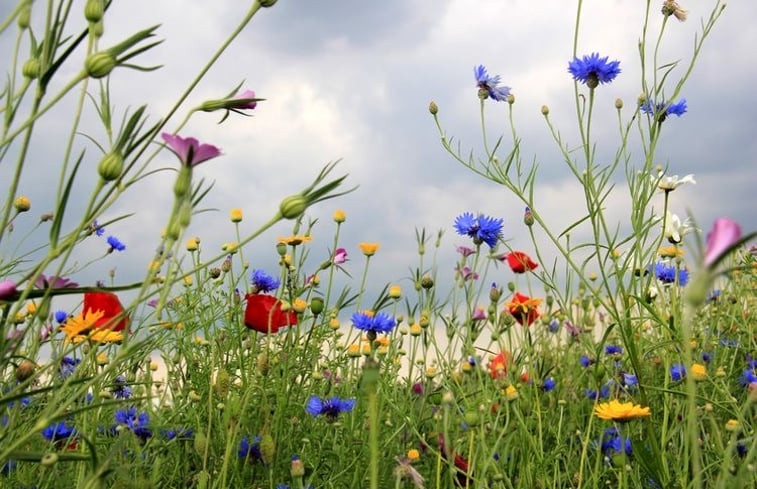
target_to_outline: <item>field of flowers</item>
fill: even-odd
[[[445,235],[418,228],[411,282],[378,284],[369,279],[383,260],[381,243],[365,242],[350,250],[341,239],[351,220],[337,198],[353,189],[336,162],[327,164],[306,189],[282,199],[276,216],[248,235],[242,209],[228,209],[228,242],[219,254],[185,232],[210,188],[193,176],[194,168],[220,155],[220,148],[164,127],[198,80],[194,80],[175,107],[152,123],[146,106],[116,116],[104,80],[139,61],[139,56],[156,45],[154,27],[107,48],[98,45],[108,1],[82,1],[88,28],[80,33],[66,31],[68,14],[52,6],[46,32],[32,32],[32,2],[22,0],[0,28],[5,37],[14,31],[33,46],[34,58],[9,60],[3,96],[0,165],[15,165],[14,179],[2,182],[5,197],[0,221],[0,488],[405,488],[747,488],[757,484],[757,261],[756,234],[723,216],[701,232],[692,219],[671,213],[678,187],[696,184],[694,175],[670,175],[656,164],[655,149],[667,124],[688,112],[681,91],[688,76],[646,60],[642,96],[631,104],[615,101],[622,141],[613,162],[597,163],[591,133],[595,93],[621,75],[620,62],[594,52],[567,59],[566,83],[574,83],[580,140],[570,152],[544,106],[541,112],[567,165],[584,190],[585,217],[560,229],[551,229],[539,213],[537,167],[522,159],[516,129],[488,142],[483,113],[494,104],[514,106],[512,90],[483,66],[474,67],[471,89],[480,101],[483,146],[464,151],[445,131],[442,104],[430,103],[429,112],[447,156],[523,201],[523,215],[488,216],[465,209],[444,230],[455,235],[456,265],[453,271],[437,267],[438,250],[452,245]],[[85,86],[112,141],[89,166],[99,176],[74,226],[62,216],[75,197],[69,190],[84,168],[74,149],[64,160],[54,213],[37,216],[17,185],[22,171],[40,171],[24,154],[38,138],[34,126],[67,91]],[[166,177],[147,166],[161,150],[176,155],[173,207],[165,216],[165,230],[143,280],[133,284],[79,283],[82,242],[102,240],[113,254],[127,246],[110,231],[109,208],[140,179]],[[225,97],[204,102],[197,110],[232,116],[252,112],[262,99],[240,85]],[[274,224],[289,220],[292,232],[269,247],[276,268],[258,268],[244,248]],[[608,222],[604,203],[610,192],[626,192],[631,205],[627,223]],[[84,68],[58,93],[46,93],[51,80],[84,51]],[[686,21],[686,11],[673,0],[646,6],[648,16],[663,15],[666,24]],[[504,218],[523,223],[506,231],[531,237],[529,249],[512,249],[502,224]],[[724,8],[716,1],[702,28],[690,66]],[[257,0],[229,39],[230,43],[259,9],[275,6],[276,0]],[[309,220],[308,208],[318,205],[334,213],[331,222]],[[314,236],[327,237],[328,255],[312,254]],[[589,229],[590,241],[571,242],[571,230]],[[25,248],[32,235],[49,236],[41,249]],[[26,237],[13,232],[25,222],[39,222]],[[664,202],[661,215],[652,212],[652,200]],[[79,118],[72,116],[71,145]]]

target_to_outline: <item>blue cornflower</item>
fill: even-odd
[[[557,333],[559,330],[560,324],[556,319],[552,319],[549,324],[548,328],[551,333]]]
[[[654,101],[645,101],[640,107],[641,112],[655,117],[658,122],[663,122],[669,115],[675,115],[679,117],[687,111],[687,104],[686,99],[681,99],[680,101],[669,105],[665,102],[654,103]]]
[[[660,262],[654,265],[655,276],[664,284],[674,283],[676,279],[676,273],[678,276],[678,282],[680,286],[684,286],[688,283],[689,277],[689,273],[687,269],[683,268],[679,270],[674,266],[669,266],[662,262]]]
[[[1,474],[5,476],[9,476],[11,472],[12,472],[17,469],[17,463],[14,459],[9,459],[6,463],[1,466],[0,467],[0,474]]]
[[[622,374],[623,380],[623,385],[627,387],[628,388],[636,387],[638,384],[638,379],[636,375],[628,373],[624,373]]]
[[[542,389],[546,392],[548,392],[552,390],[556,387],[556,382],[554,378],[550,377],[543,382]]]
[[[620,355],[623,353],[623,349],[621,346],[615,345],[607,345],[605,348],[605,354],[608,355]]]
[[[81,359],[64,356],[61,360],[59,369],[60,373],[60,377],[64,379],[68,377],[73,374],[76,367],[81,361]]]
[[[69,426],[66,422],[59,422],[50,425],[41,431],[42,436],[49,441],[56,442],[64,441],[70,438],[75,438],[77,435],[76,430],[73,426]]]
[[[254,269],[251,275],[251,282],[255,290],[252,292],[261,293],[270,292],[278,288],[280,284],[280,280],[268,274],[263,269]]]
[[[610,456],[621,453],[623,450],[628,455],[632,455],[632,446],[630,438],[623,438],[619,431],[614,427],[610,427],[605,430],[602,437],[601,449],[603,454],[606,456]]]
[[[482,65],[474,67],[474,75],[479,89],[484,89],[488,94],[488,96],[496,101],[505,101],[510,93],[510,87],[500,86],[500,75],[491,76],[488,74],[486,68]]]
[[[59,310],[54,313],[54,317],[56,321],[60,324],[64,323],[67,319],[68,318],[68,314],[67,312],[62,310]]]
[[[708,364],[710,363],[713,355],[707,352],[702,352],[701,358],[704,363]]]
[[[486,243],[491,248],[495,247],[502,234],[503,219],[497,219],[480,214],[476,218],[471,212],[466,212],[456,217],[454,226],[458,234],[462,235],[466,235],[473,238],[475,244]]]
[[[757,382],[757,375],[755,375],[754,369],[747,369],[743,371],[743,372],[739,380],[739,382],[742,387],[746,387],[753,383]]]
[[[181,440],[186,440],[194,438],[194,430],[190,428],[179,428],[175,429],[171,428],[172,429],[165,429],[161,430],[161,434],[167,439],[170,440],[176,439]]]
[[[601,57],[597,52],[590,55],[585,55],[581,58],[576,57],[569,63],[568,70],[573,76],[575,80],[585,84],[591,89],[595,88],[601,83],[610,83],[620,72],[619,61],[614,61],[608,62],[608,57]]]
[[[582,367],[587,368],[593,364],[595,360],[593,360],[586,355],[582,355],[580,358],[580,363]]]
[[[111,391],[115,399],[129,399],[132,394],[132,390],[126,383],[126,378],[123,376],[119,376],[114,379],[114,385]]]
[[[254,437],[251,444],[247,436],[243,436],[240,442],[238,453],[239,458],[246,459],[251,462],[258,461],[262,462],[263,460],[260,448],[261,436],[256,436]]]
[[[152,431],[147,427],[149,423],[149,415],[145,412],[137,412],[136,407],[130,407],[126,409],[117,410],[114,415],[115,420],[117,424],[123,425],[133,432],[136,436],[144,441],[152,436]]]
[[[681,363],[676,363],[670,367],[670,374],[673,381],[679,381],[683,379],[686,375],[686,371],[685,366]]]
[[[323,399],[317,396],[313,395],[308,400],[305,407],[307,413],[314,417],[321,415],[325,416],[330,420],[335,420],[341,412],[351,412],[355,404],[355,399],[341,399],[335,396],[328,399]]]
[[[122,251],[126,249],[126,247],[117,237],[113,236],[108,236],[107,241],[107,242],[110,247],[110,251]]]
[[[367,332],[373,332],[374,334],[390,332],[396,324],[394,318],[384,313],[378,313],[374,315],[370,315],[363,312],[357,312],[352,315],[351,320],[355,328]]]
[[[713,302],[717,300],[721,294],[722,293],[720,289],[717,289],[713,290],[707,295],[706,300],[708,302]]]
[[[607,383],[601,387],[599,393],[597,390],[590,388],[585,389],[584,393],[587,398],[591,400],[596,400],[597,398],[604,399],[609,397],[610,393],[610,388]]]

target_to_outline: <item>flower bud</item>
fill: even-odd
[[[340,209],[338,209],[334,211],[333,218],[334,222],[339,223],[344,223],[346,219],[346,215],[344,211]]]
[[[397,285],[391,285],[388,292],[388,296],[393,299],[397,299],[401,298],[402,291],[401,290],[401,286]]]
[[[20,10],[17,19],[17,26],[23,30],[29,27],[30,23],[31,11],[31,2],[27,2]]]
[[[490,287],[489,295],[490,301],[493,303],[497,303],[499,300],[501,296],[501,290],[498,288],[493,284],[491,288]]]
[[[618,97],[615,101],[615,108],[619,110],[623,108],[623,100],[619,98]]]
[[[31,377],[34,373],[36,369],[36,365],[32,362],[28,360],[23,360],[19,365],[14,373],[15,377],[18,382],[22,382],[26,380]]]
[[[107,51],[94,53],[88,56],[85,61],[85,70],[90,77],[98,79],[106,76],[115,68],[117,61],[114,55]]]
[[[432,101],[429,105],[429,111],[432,115],[436,115],[438,112],[438,107],[436,103]]]
[[[30,199],[26,196],[23,195],[16,198],[13,203],[15,210],[19,213],[29,211],[31,207]]]
[[[511,281],[507,283],[507,287],[510,292],[514,292],[515,290],[515,286],[514,282]]]
[[[273,6],[277,1],[278,0],[259,0],[260,5],[265,8],[268,8]]]
[[[102,158],[98,166],[98,172],[103,180],[107,182],[115,180],[119,178],[123,170],[124,163],[124,159],[119,151],[113,151]]]
[[[510,105],[514,104],[515,100],[515,98],[513,94],[508,94],[506,98],[507,103]]]
[[[104,32],[104,24],[103,19],[99,21],[91,24],[90,23],[91,33],[94,37],[98,38],[102,36]]]
[[[301,193],[284,198],[281,202],[279,207],[279,211],[284,218],[289,219],[295,219],[301,216],[307,208],[307,199]]]
[[[264,464],[270,464],[273,460],[275,453],[276,446],[273,438],[270,433],[263,434],[259,443],[260,451],[262,460]]]
[[[434,282],[433,278],[429,275],[424,275],[421,279],[421,287],[427,290],[432,288],[434,286]]]
[[[53,466],[57,463],[59,458],[57,454],[53,452],[49,452],[44,454],[41,458],[40,462],[43,467],[49,467]]]
[[[22,75],[27,78],[32,79],[36,79],[40,74],[40,61],[36,58],[30,58],[23,64],[22,69]]]
[[[305,470],[303,462],[295,455],[293,455],[291,461],[290,474],[292,478],[302,478],[305,474]]]
[[[186,250],[190,252],[197,251],[199,247],[199,242],[200,240],[196,237],[192,237],[194,238],[189,238],[186,243]]]
[[[232,223],[237,223],[242,221],[243,216],[242,209],[236,208],[230,210],[230,219]]]
[[[318,297],[313,297],[310,302],[310,309],[314,316],[318,315],[323,312],[324,306],[324,302],[322,298]]]
[[[84,12],[84,16],[87,21],[93,23],[99,22],[102,19],[104,11],[104,0],[87,0],[85,5]]]
[[[481,100],[486,100],[489,96],[488,90],[485,88],[479,88],[478,93],[478,98]]]
[[[523,220],[524,220],[524,224],[530,227],[534,224],[534,218],[532,213],[529,207],[526,207]]]
[[[198,432],[194,434],[193,446],[195,450],[200,456],[204,456],[207,446],[208,442],[206,434],[202,432]]]

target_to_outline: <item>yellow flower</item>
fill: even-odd
[[[243,214],[242,209],[238,208],[232,208],[229,213],[231,222],[236,223],[241,222],[243,217]]]
[[[422,329],[420,325],[417,323],[415,323],[410,326],[410,330],[409,331],[412,336],[418,336],[422,333]]]
[[[436,369],[432,366],[426,368],[426,376],[430,379],[434,378],[437,374],[437,373]]]
[[[310,242],[312,241],[312,237],[308,235],[296,236],[298,235],[291,235],[293,236],[283,237],[282,236],[278,237],[278,242],[281,243],[292,246],[296,246],[300,244]]]
[[[32,301],[31,301],[26,305],[27,315],[30,316],[34,315],[37,310],[37,308],[36,304]]]
[[[84,336],[90,331],[96,322],[104,316],[104,311],[100,310],[93,312],[92,310],[88,310],[85,314],[80,313],[67,319],[60,329],[66,335],[65,342],[67,343],[71,342],[78,343],[84,340]]]
[[[388,293],[389,298],[398,299],[400,298],[402,293],[401,286],[399,285],[391,285],[389,288]]]
[[[358,246],[364,255],[369,257],[372,256],[376,253],[380,246],[378,243],[361,242]]]
[[[109,358],[107,354],[103,352],[102,352],[97,355],[96,359],[96,363],[101,366],[106,365],[110,362]]]
[[[740,423],[738,420],[734,419],[730,419],[726,422],[725,427],[726,431],[730,431],[734,432],[739,430],[740,428]]]
[[[344,211],[340,209],[336,209],[338,210],[335,210],[333,216],[333,220],[337,223],[341,223],[345,222],[346,218],[346,215]]]
[[[306,309],[307,307],[307,303],[304,299],[298,298],[296,298],[293,303],[292,308],[295,312],[299,313],[303,313]]]
[[[595,407],[594,414],[601,419],[607,420],[624,421],[651,415],[650,408],[638,405],[631,402],[623,403],[617,400],[611,400],[610,402],[600,403]]]
[[[226,252],[227,253],[232,254],[236,253],[236,252],[239,246],[237,242],[231,241],[233,242],[228,242],[223,244],[222,247],[222,251]]]
[[[371,345],[368,343],[364,343],[361,348],[361,353],[366,356],[369,356],[371,353],[371,349],[372,351]]]
[[[333,330],[338,330],[340,326],[339,320],[336,318],[332,318],[329,323],[329,327]]]
[[[705,366],[701,364],[696,363],[691,366],[691,372],[693,379],[698,381],[703,380],[707,378],[707,371]]]
[[[193,282],[193,278],[191,275],[187,275],[183,277],[183,281],[185,286],[191,286]]]
[[[408,460],[412,462],[416,461],[420,458],[420,454],[418,450],[416,449],[412,449],[408,450],[407,455]]]
[[[359,357],[360,355],[360,346],[357,344],[352,344],[348,346],[347,351],[348,356],[353,357]]]
[[[99,343],[118,343],[123,341],[124,337],[122,333],[103,329],[97,329],[99,330],[94,330],[89,333],[88,337],[91,341]]]
[[[194,238],[189,238],[186,243],[186,250],[190,252],[192,252],[198,250],[199,246],[199,239],[196,237],[192,237]]]
[[[26,196],[21,196],[17,197],[14,201],[14,207],[18,213],[29,211],[31,207],[30,199]]]
[[[505,398],[509,401],[516,400],[519,396],[519,394],[516,387],[512,385],[509,385],[505,390]]]
[[[658,253],[661,257],[666,258],[671,258],[682,257],[684,254],[684,250],[674,245],[662,247],[658,249]]]

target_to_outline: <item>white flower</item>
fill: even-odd
[[[683,236],[687,234],[699,230],[693,226],[689,217],[682,222],[678,216],[667,211],[666,214],[664,232],[664,237],[668,239],[668,241],[674,244],[680,243]]]
[[[653,183],[657,185],[658,189],[662,191],[669,192],[674,190],[681,185],[687,183],[696,184],[693,174],[688,174],[681,178],[678,177],[678,175],[668,176],[663,176],[658,179],[658,177],[652,176]]]

